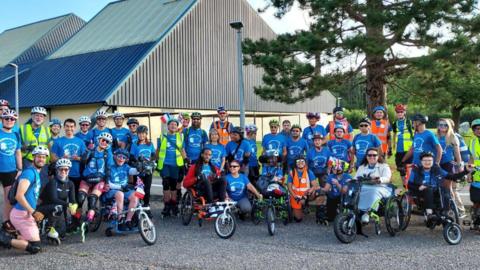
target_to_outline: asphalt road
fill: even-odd
[[[367,238],[359,235],[355,242],[347,245],[339,243],[335,237],[331,226],[316,225],[312,216],[300,224],[277,225],[277,234],[272,237],[268,235],[265,223],[254,225],[249,221],[239,221],[235,234],[231,239],[221,240],[215,233],[212,222],[205,222],[201,228],[195,221],[188,226],[183,226],[177,218],[159,219],[161,208],[160,197],[156,195],[153,213],[158,235],[157,243],[153,246],[146,246],[139,234],[109,237],[104,236],[104,226],[98,232],[89,235],[86,242],[81,244],[78,236],[72,236],[58,247],[46,245],[41,253],[33,256],[18,251],[0,249],[0,269],[230,269],[477,269],[480,256],[480,236],[464,228],[463,242],[456,246],[450,246],[444,241],[440,227],[432,231],[424,227],[420,217],[415,217],[412,224],[406,231],[393,238],[385,231],[379,236],[374,235],[372,226],[366,227]],[[158,187],[153,191],[159,195]]]

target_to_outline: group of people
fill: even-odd
[[[84,230],[93,219],[99,198],[103,196],[116,202],[119,214],[126,207],[133,208],[140,202],[132,191],[139,182],[144,190],[143,205],[149,206],[152,174],[143,170],[142,162],[154,162],[162,180],[164,206],[162,216],[174,216],[178,214],[182,187],[197,189],[209,204],[214,201],[236,200],[242,218],[253,209],[249,193],[261,200],[265,195],[257,183],[260,177],[267,177],[286,189],[296,222],[303,220],[303,209],[306,204],[315,205],[317,219],[333,220],[336,216],[341,194],[347,192],[349,180],[367,175],[377,183],[361,190],[359,208],[363,211],[362,222],[368,222],[368,211],[375,207],[375,201],[391,195],[391,170],[384,160],[395,152],[395,161],[404,183],[427,200],[427,214],[431,214],[431,187],[437,185],[450,189],[463,216],[465,211],[456,191],[454,179],[469,173],[472,168],[463,166],[468,162],[480,167],[480,119],[474,120],[471,126],[475,136],[468,146],[461,136],[454,132],[453,120],[439,119],[436,134],[426,129],[427,117],[417,113],[410,120],[406,116],[406,106],[401,104],[395,107],[396,119],[389,123],[385,107],[375,107],[371,118],[362,119],[358,126],[360,133],[354,135],[352,126],[345,117],[343,108],[337,106],[333,111],[333,118],[325,127],[319,124],[320,113],[307,113],[309,125],[304,128],[287,120],[283,121],[281,131],[279,120],[269,121],[270,132],[261,139],[262,152],[257,151],[257,127],[251,123],[244,128],[234,126],[228,119],[228,111],[222,106],[217,109],[218,119],[211,124],[208,131],[201,128],[202,113],[182,113],[166,120],[167,132],[157,139],[157,149],[152,142],[147,126],[140,125],[137,119],[129,117],[124,128],[125,116],[119,112],[113,112],[114,128],[107,127],[108,114],[104,111],[96,112],[93,123],[90,116],[82,116],[77,120],[70,118],[63,120],[53,119],[46,127],[47,110],[42,107],[32,107],[30,119],[23,124],[16,123],[18,116],[5,100],[0,100],[2,115],[0,130],[0,178],[4,191],[3,223],[0,232],[0,245],[8,248],[13,247],[33,253],[40,251],[40,237],[37,223],[48,216],[49,236],[64,236],[69,231]],[[471,198],[477,213],[480,217],[480,174],[472,176]],[[133,212],[128,212],[126,217],[118,217],[123,230],[130,230]],[[65,222],[66,216],[72,216],[72,222]],[[63,127],[64,136],[59,136]]]

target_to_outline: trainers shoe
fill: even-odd
[[[361,218],[361,222],[364,224],[368,224],[369,222],[369,217],[368,213],[364,213]]]
[[[462,219],[466,218],[467,217],[466,213],[462,212],[463,213],[459,213],[459,218]]]
[[[126,221],[125,224],[128,230],[132,230],[133,228],[132,222],[130,221]]]

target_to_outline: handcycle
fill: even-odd
[[[356,179],[352,179],[349,183],[347,193],[341,196],[340,210],[334,221],[333,227],[335,235],[340,242],[345,243],[351,243],[356,239],[357,233],[366,236],[362,231],[362,226],[365,226],[360,222],[361,212],[358,208],[358,205],[361,191],[364,185],[375,184],[377,183],[368,175]],[[393,238],[401,229],[404,218],[400,210],[401,206],[400,198],[394,195],[393,195],[388,198],[377,200],[372,208],[377,210],[369,210],[368,214],[373,220],[375,227],[375,233],[379,236],[381,233],[381,216],[384,216],[386,229]],[[392,194],[394,193],[394,186],[392,185]]]
[[[468,226],[470,226],[470,230],[479,231],[480,229],[480,208],[476,208],[472,207],[470,209],[470,219],[466,219],[463,221],[463,225]],[[473,168],[473,173],[480,173],[480,166],[477,166]]]

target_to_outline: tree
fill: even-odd
[[[428,57],[422,56],[413,57],[400,55],[396,50],[397,46],[420,48],[430,48],[431,52],[445,40],[445,27],[454,26],[468,32],[478,29],[478,20],[472,15],[476,0],[365,0],[361,1],[347,0],[265,0],[268,7],[276,9],[276,16],[280,18],[297,2],[303,10],[307,10],[314,21],[308,31],[298,31],[293,34],[283,34],[272,40],[261,39],[256,41],[246,39],[243,46],[245,64],[252,64],[263,68],[265,72],[263,79],[264,85],[255,88],[255,93],[264,99],[292,103],[317,96],[324,89],[333,89],[360,73],[365,76],[365,91],[368,98],[368,112],[376,105],[386,105],[386,87],[390,76],[409,68],[413,62],[432,61],[445,55],[432,53]],[[348,72],[337,68],[332,68],[332,64],[344,61],[350,57],[355,57],[363,60]]]

